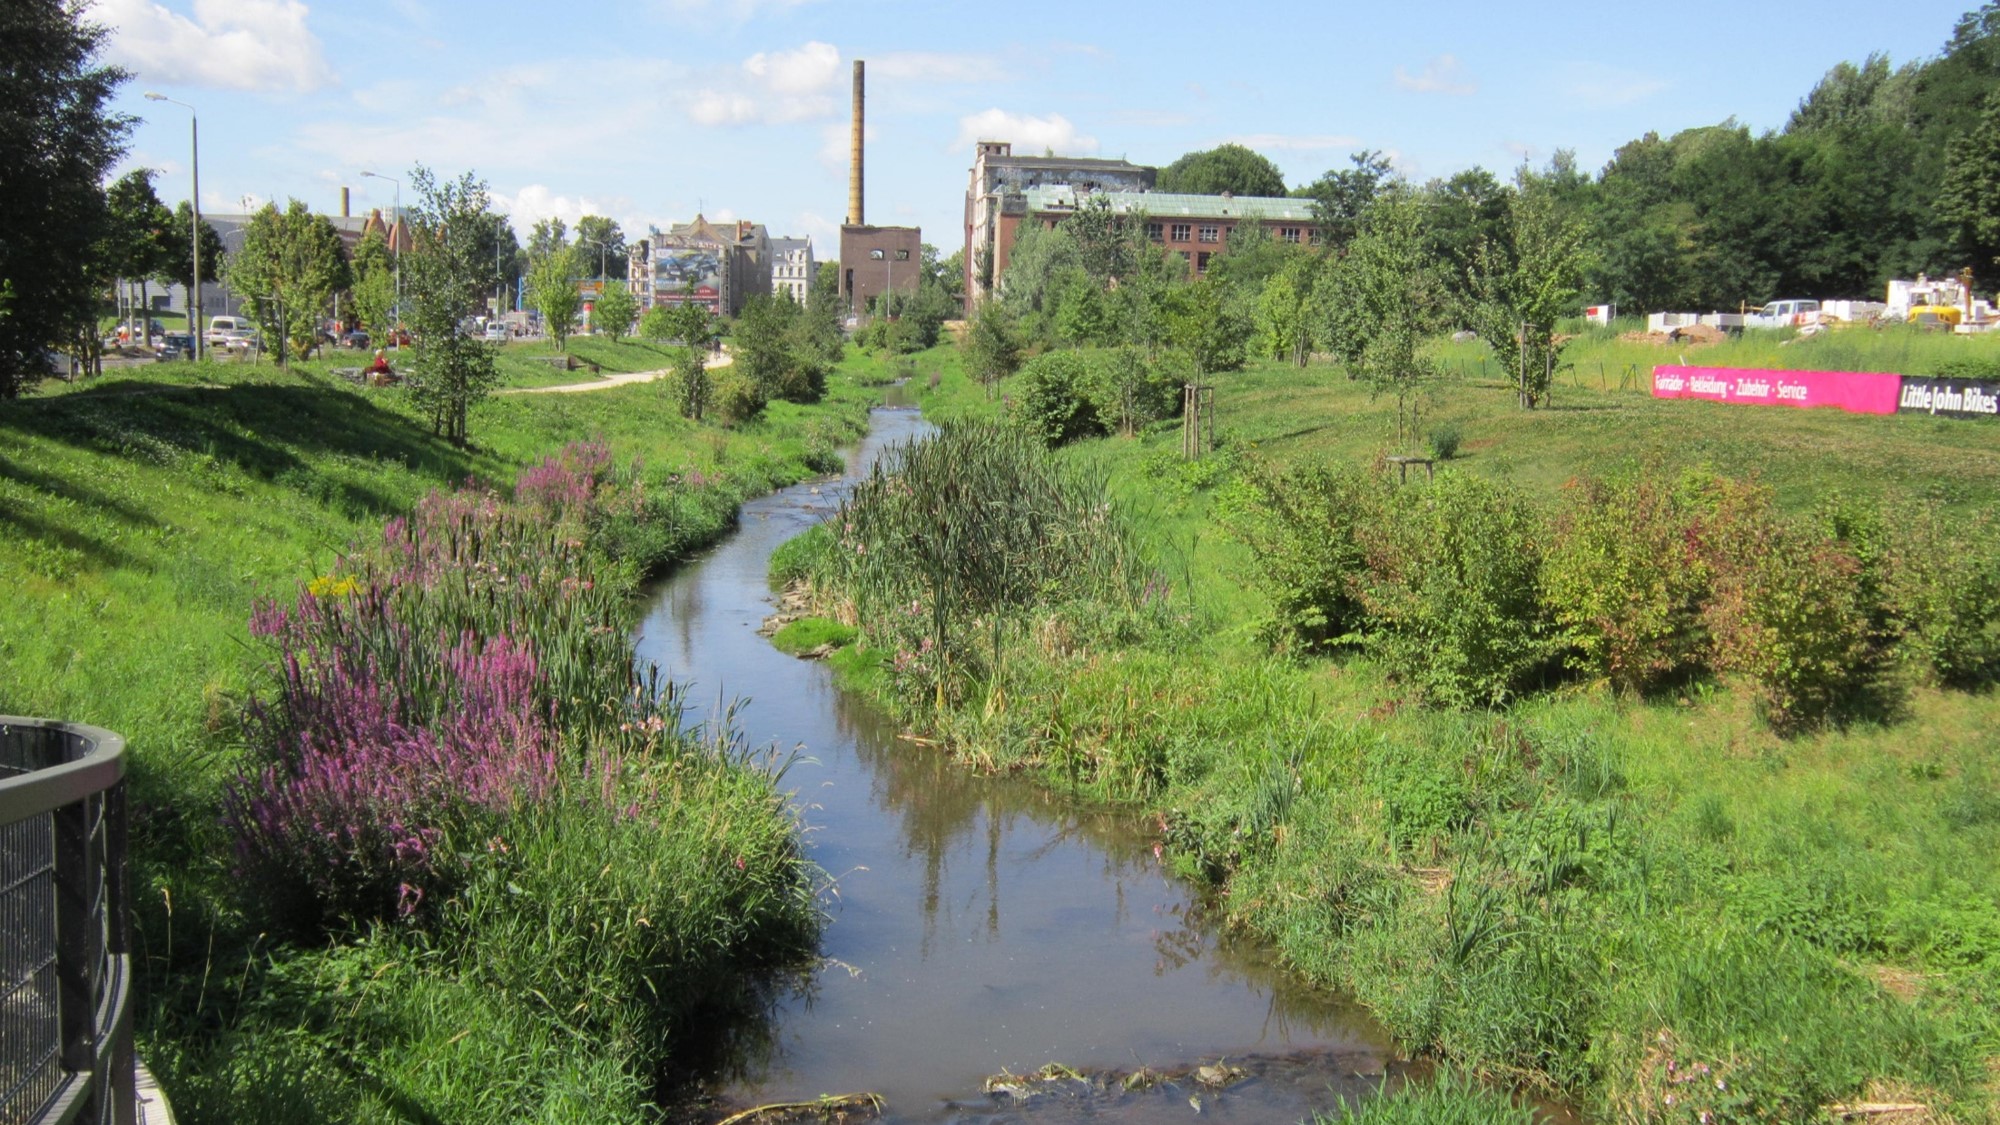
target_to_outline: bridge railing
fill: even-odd
[[[0,716],[0,1125],[131,1125],[137,1117],[130,978],[124,739],[108,730],[57,721]]]

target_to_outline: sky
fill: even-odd
[[[170,205],[189,194],[189,110],[142,98],[153,90],[199,111],[202,210],[224,214],[291,198],[336,214],[341,186],[351,187],[355,214],[394,202],[394,186],[361,171],[402,179],[419,164],[445,177],[474,172],[523,237],[538,219],[609,214],[631,238],[692,217],[763,222],[774,236],[812,237],[818,258],[833,256],[846,206],[850,67],[867,61],[867,220],[917,226],[947,254],[963,243],[963,200],[976,139],[1012,140],[1015,152],[1115,157],[1163,166],[1186,152],[1233,141],[1263,152],[1297,186],[1371,148],[1420,181],[1481,165],[1502,175],[1565,148],[1594,171],[1629,139],[1734,119],[1759,131],[1778,127],[1830,66],[1882,52],[1897,65],[1936,54],[1973,0],[1915,0],[1896,6],[1828,1],[1775,16],[1769,6],[1699,0],[1656,6],[1438,1],[1429,4],[1081,2],[958,3],[947,0],[614,0],[610,3],[405,0],[98,0],[88,16],[110,30],[103,58],[132,72],[114,107],[139,119],[121,166],[159,169],[158,192]]]

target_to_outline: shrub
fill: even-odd
[[[1891,546],[1884,596],[1899,654],[1938,682],[1953,687],[1972,688],[2000,678],[2000,526],[1989,513],[1953,517],[1929,504],[1902,517],[1900,532]]]
[[[1882,652],[1874,618],[1878,608],[1867,603],[1864,565],[1848,541],[1832,538],[1816,525],[1780,521],[1760,490],[1736,486],[1721,495],[1705,539],[1715,570],[1715,593],[1703,616],[1713,640],[1712,659],[1717,670],[1743,675],[1750,683],[1759,707],[1774,729],[1784,733],[1866,710],[1880,701]]]
[[[757,383],[738,372],[733,367],[719,368],[710,374],[709,406],[718,420],[727,426],[736,426],[756,417],[763,411],[768,401],[764,392]]]
[[[1456,458],[1462,443],[1462,433],[1456,425],[1445,424],[1434,427],[1429,433],[1428,442],[1432,457],[1437,460],[1450,460]]]
[[[1146,582],[1127,522],[1107,503],[1102,478],[1050,455],[1038,439],[1014,427],[978,422],[945,423],[932,437],[892,447],[848,497],[835,517],[837,545],[816,555],[814,581],[851,604],[875,647],[895,652],[895,681],[911,700],[931,695],[941,711],[980,669],[984,653],[997,647],[1002,618],[1028,608],[1077,601],[1129,606],[1145,596]]]
[[[1626,691],[1642,691],[1695,674],[1705,666],[1708,643],[1700,615],[1709,590],[1709,566],[1698,539],[1699,513],[1688,481],[1678,488],[1641,469],[1604,481],[1572,481],[1566,489],[1565,504],[1556,519],[1543,577],[1544,599],[1572,668]]]
[[[1135,348],[1121,347],[1097,350],[1085,353],[1090,370],[1087,393],[1100,424],[1107,432],[1115,427],[1118,432],[1129,435],[1151,422],[1172,416],[1180,412],[1180,389],[1186,379],[1168,363],[1150,362]]]
[[[1318,464],[1282,472],[1257,463],[1244,472],[1240,486],[1229,494],[1224,515],[1230,530],[1252,548],[1256,560],[1258,584],[1274,604],[1274,642],[1312,651],[1358,640],[1364,626],[1364,609],[1358,589],[1366,564],[1361,538],[1366,525],[1380,517],[1387,501],[1381,483],[1350,467]]]
[[[1403,490],[1386,509],[1387,521],[1364,539],[1367,567],[1360,598],[1369,618],[1369,644],[1393,673],[1435,701],[1451,706],[1499,705],[1518,695],[1546,665],[1553,650],[1542,611],[1538,577],[1547,527],[1521,495],[1509,487],[1449,471],[1428,488]]]
[[[1014,409],[1015,420],[1022,428],[1051,448],[1086,437],[1100,436],[1109,432],[1092,396],[1094,373],[1083,353],[1067,350],[1040,355],[1022,366]]]

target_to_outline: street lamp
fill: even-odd
[[[199,362],[202,353],[203,337],[200,322],[201,303],[200,238],[201,221],[199,207],[198,152],[198,116],[194,106],[154,92],[147,92],[143,95],[148,100],[178,105],[191,111],[191,212],[192,216],[191,229],[191,289],[188,301],[195,360]]]
[[[407,233],[406,228],[399,232],[396,228],[401,226],[403,219],[400,207],[400,179],[364,170],[359,174],[366,178],[379,178],[391,182],[395,189],[395,226],[391,228],[391,233],[396,235],[393,241],[392,249],[395,273],[396,302],[395,311],[395,319],[400,327],[400,304],[401,296],[400,273],[400,244],[403,235]],[[394,338],[401,340],[399,331]]]
[[[600,269],[599,280],[608,281],[607,273],[608,263],[608,243],[602,240],[578,235],[579,243],[586,242],[600,246]]]

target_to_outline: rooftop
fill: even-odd
[[[1141,212],[1154,217],[1244,218],[1313,222],[1312,201],[1304,198],[1205,195],[1153,192],[1111,192],[1079,193],[1070,185],[1048,185],[1026,189],[1023,193],[1030,213],[1077,209],[1079,198],[1105,198],[1115,213],[1125,214]]]

